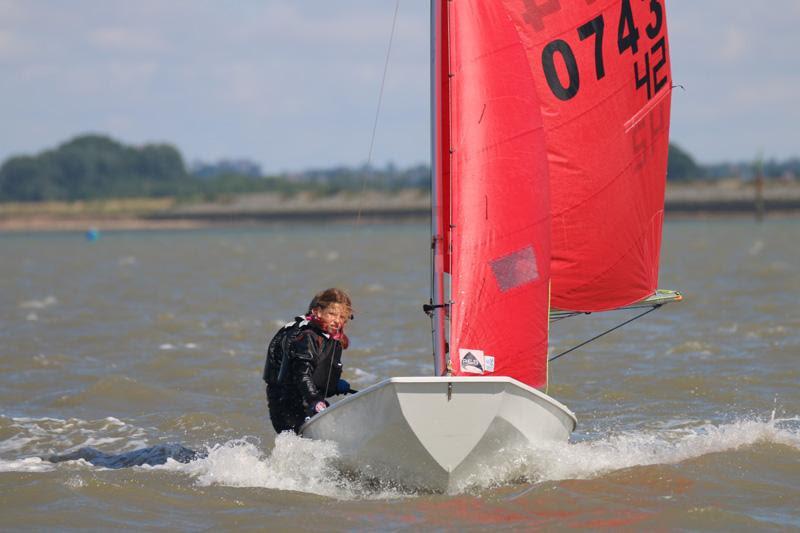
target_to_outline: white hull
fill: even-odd
[[[415,377],[387,379],[341,401],[313,418],[302,427],[301,432],[306,437],[337,442],[345,467],[368,477],[393,482],[406,487],[445,492],[456,489],[484,477],[486,469],[502,460],[502,451],[541,441],[567,441],[576,424],[575,416],[568,408],[539,391],[508,377]]]

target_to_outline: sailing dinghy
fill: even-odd
[[[567,441],[577,422],[571,410],[547,395],[549,321],[583,313],[633,307],[656,307],[681,298],[676,292],[656,292],[666,176],[671,84],[664,1],[596,0],[575,3],[562,0],[431,0],[432,213],[432,298],[426,309],[433,323],[433,377],[391,377],[339,402],[308,421],[301,430],[303,436],[337,442],[344,466],[366,475],[405,486],[436,491],[452,491],[476,481],[509,450],[541,441]]]

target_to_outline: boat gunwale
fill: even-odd
[[[537,389],[508,376],[482,376],[478,377],[462,376],[410,376],[400,377],[391,377],[378,382],[333,404],[322,412],[312,417],[300,427],[299,434],[303,435],[307,429],[329,412],[383,387],[396,383],[505,383],[514,385],[559,409],[572,419],[572,432],[577,428],[577,419],[574,413],[566,406],[545,393]]]

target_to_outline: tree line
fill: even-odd
[[[187,184],[188,179],[181,154],[174,147],[164,144],[151,144],[139,148],[124,145],[105,136],[95,135],[85,135],[73,139],[52,150],[48,150],[34,156],[19,156],[8,159],[0,168],[0,199],[7,201],[81,200],[105,197],[164,196],[180,193]]]
[[[248,175],[232,172],[221,173],[212,176],[194,175],[188,172],[182,155],[174,146],[167,144],[148,144],[140,147],[125,145],[104,135],[82,135],[68,141],[55,148],[36,155],[11,157],[0,166],[0,201],[10,202],[67,201],[135,197],[174,197],[186,199],[215,199],[221,196],[251,192],[274,191],[292,192],[297,188],[283,179]]]
[[[391,164],[382,169],[364,166],[357,168],[341,167],[275,176],[262,176],[258,165],[247,161],[221,162],[216,165],[195,165],[195,169],[188,170],[181,153],[170,144],[150,144],[138,147],[125,145],[105,135],[83,135],[36,155],[11,157],[0,166],[0,201],[67,201],[131,197],[171,197],[212,200],[222,196],[258,192],[277,192],[288,195],[301,191],[309,191],[317,195],[326,195],[344,191],[359,191],[364,188],[390,191],[408,187],[429,188],[429,167],[423,164],[400,170]],[[704,167],[697,164],[689,154],[672,143],[669,150],[668,179],[677,181],[738,175],[747,177],[748,169],[753,170],[753,165],[742,164],[738,167],[731,164]],[[800,160],[790,160],[784,163],[769,161],[759,167],[758,171],[769,177],[800,174]]]
[[[326,170],[314,170],[292,175],[263,176],[256,164],[240,161],[224,161],[214,165],[198,164],[189,172],[180,151],[168,144],[150,144],[139,147],[125,145],[105,135],[81,135],[54,148],[33,156],[28,155],[11,157],[0,166],[0,202],[70,201],[130,197],[174,197],[187,200],[213,200],[232,195],[259,192],[277,192],[288,196],[305,190],[321,196],[344,191],[357,191],[363,188],[390,190],[424,185],[428,178],[427,167],[420,166],[400,171],[390,165],[384,170],[339,168]]]

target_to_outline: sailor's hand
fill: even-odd
[[[351,390],[349,382],[343,379],[339,379],[336,390],[337,394],[346,394]]]
[[[318,401],[314,406],[314,411],[315,413],[319,413],[327,408],[329,404],[327,402],[323,401]]]

